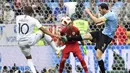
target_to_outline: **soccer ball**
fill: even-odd
[[[62,17],[61,19],[61,23],[66,26],[69,25],[69,24],[71,21],[70,17],[64,16],[66,17]]]

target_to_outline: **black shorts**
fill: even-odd
[[[102,34],[102,31],[96,31],[94,32],[90,32],[90,33],[93,38],[93,40],[90,40],[95,43],[96,43],[95,51],[96,50],[98,49],[102,51],[103,54],[105,50],[110,42],[111,42],[112,38],[109,37],[109,36]]]

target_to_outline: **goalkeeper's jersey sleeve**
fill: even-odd
[[[83,20],[79,19],[74,21],[73,22],[74,26],[75,26],[79,29],[81,34],[87,33],[89,29],[88,21]]]

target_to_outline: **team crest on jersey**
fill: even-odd
[[[75,32],[72,32],[72,35],[75,35]]]

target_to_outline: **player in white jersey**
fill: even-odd
[[[58,50],[58,49],[55,44],[51,37],[50,36],[56,37],[59,38],[61,37],[57,35],[55,35],[51,33],[46,29],[42,26],[38,20],[30,16],[33,14],[33,10],[32,7],[27,6],[29,7],[24,7],[24,11],[23,9],[25,15],[20,15],[16,17],[17,31],[17,38],[18,44],[21,49],[22,52],[25,56],[28,62],[28,66],[29,66],[33,73],[36,73],[36,71],[33,65],[31,53],[29,52],[31,52],[31,48],[30,47],[36,44],[39,40],[44,38],[51,46],[53,49]],[[38,27],[40,31],[39,31],[35,33],[33,33],[34,27],[36,26]]]

